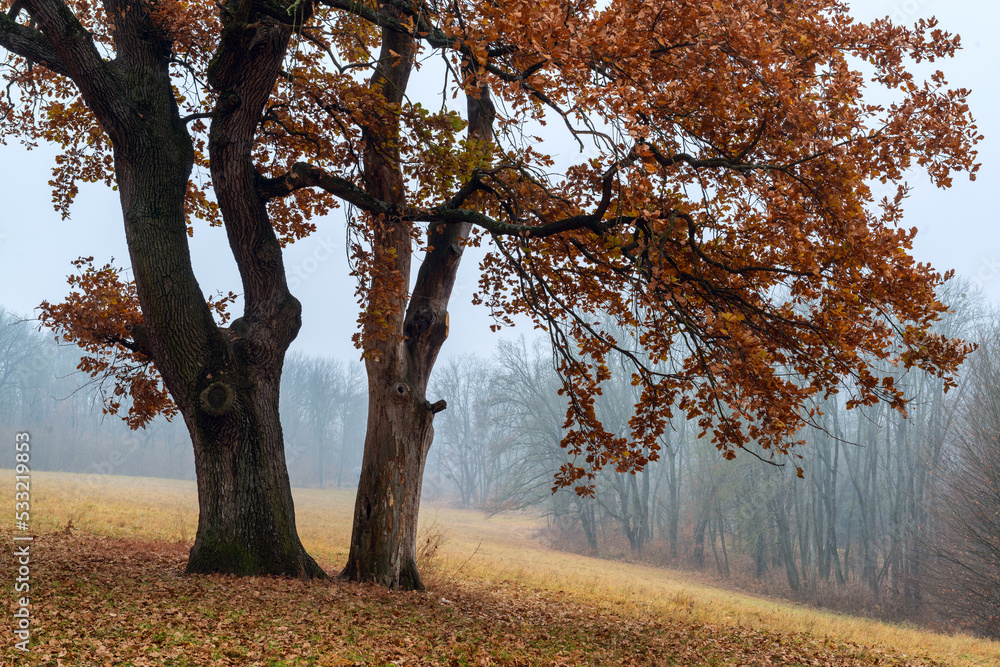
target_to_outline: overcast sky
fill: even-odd
[[[980,146],[980,161],[984,164],[975,183],[959,178],[950,190],[935,190],[925,175],[914,174],[910,181],[915,190],[907,205],[906,226],[918,227],[914,254],[939,270],[956,269],[959,274],[976,281],[995,302],[1000,300],[1000,237],[994,200],[1000,180],[996,158],[1000,114],[997,110],[998,85],[1000,6],[980,0],[857,0],[850,4],[859,20],[889,15],[894,21],[909,24],[922,17],[937,16],[943,29],[961,34],[964,50],[953,60],[939,63],[952,85],[973,89],[971,107],[986,140]],[[118,195],[101,185],[83,186],[69,220],[61,220],[52,208],[49,186],[53,151],[41,149],[28,153],[15,144],[0,148],[0,189],[3,201],[0,218],[0,305],[17,313],[30,315],[41,300],[61,300],[68,290],[64,279],[76,257],[90,255],[101,265],[113,257],[120,266],[128,263]],[[357,313],[353,280],[348,276],[343,219],[335,216],[320,222],[315,236],[287,249],[285,260],[293,293],[303,302],[303,327],[292,349],[346,359],[359,356],[350,343]],[[442,357],[478,350],[488,355],[498,338],[488,330],[491,322],[484,309],[469,304],[478,277],[474,260],[465,262],[451,307],[451,335]],[[204,291],[242,291],[223,230],[199,226],[191,243],[195,269]],[[528,327],[519,327],[504,335],[528,333]]]

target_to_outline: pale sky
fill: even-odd
[[[915,256],[942,271],[952,269],[978,283],[994,302],[1000,302],[1000,231],[993,201],[1000,183],[997,161],[1000,120],[997,67],[1000,62],[1000,6],[978,0],[856,0],[850,3],[859,20],[888,15],[895,21],[910,24],[922,17],[937,16],[943,29],[961,34],[964,48],[956,59],[934,64],[944,69],[952,86],[972,88],[971,106],[985,140],[980,146],[981,171],[975,184],[960,176],[950,190],[936,190],[925,176],[916,172],[909,181],[916,188],[906,207],[905,226],[916,226]],[[5,203],[0,214],[0,305],[20,314],[30,314],[41,300],[60,301],[69,289],[64,280],[77,256],[93,255],[100,265],[114,257],[119,266],[128,263],[118,195],[101,184],[83,186],[70,220],[61,220],[52,208],[49,181],[53,152],[43,148],[29,153],[13,144],[0,148],[0,189]],[[344,224],[337,215],[319,222],[316,235],[286,249],[285,261],[292,291],[303,302],[303,328],[291,349],[345,359],[359,357],[350,342],[358,312],[346,261]],[[488,355],[497,341],[484,308],[470,305],[478,274],[474,256],[466,256],[450,311],[451,336],[441,357],[477,350]],[[219,290],[241,292],[238,276],[222,230],[200,225],[191,243],[196,272],[205,294]],[[530,327],[520,326],[504,335],[530,333]]]

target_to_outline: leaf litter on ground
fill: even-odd
[[[510,666],[537,665],[759,665],[935,667],[943,663],[803,633],[784,634],[738,625],[707,625],[649,615],[640,617],[601,610],[570,592],[539,591],[514,581],[487,582],[430,572],[427,592],[390,593],[379,587],[336,581],[310,582],[278,577],[184,576],[188,547],[179,543],[143,541],[61,532],[38,535],[31,546],[32,641],[28,655],[14,648],[12,640],[5,644],[3,665],[49,665],[62,667],[230,665],[244,667],[387,665]],[[10,614],[15,600],[12,581],[4,584]],[[6,571],[13,571],[14,559],[8,549]]]

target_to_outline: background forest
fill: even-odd
[[[661,438],[659,453],[643,452],[651,461],[639,474],[621,473],[610,466],[597,473],[593,497],[581,497],[568,488],[552,493],[553,473],[568,459],[561,445],[566,408],[548,346],[526,340],[500,340],[491,354],[446,359],[433,377],[431,396],[447,399],[449,408],[438,417],[423,496],[493,513],[528,509],[548,516],[546,542],[567,550],[698,570],[735,586],[868,615],[1000,635],[1000,322],[970,286],[952,281],[945,299],[954,309],[939,325],[942,333],[978,342],[979,348],[963,367],[958,389],[945,393],[941,380],[919,371],[885,368],[910,399],[906,417],[885,405],[846,410],[849,388],[821,404],[821,414],[788,460],[758,461],[750,450],[727,462],[691,422],[676,418]],[[192,452],[184,424],[157,419],[146,430],[132,431],[119,418],[103,414],[102,386],[76,371],[78,348],[58,345],[31,322],[0,310],[0,424],[31,431],[43,445],[32,451],[36,469],[90,473],[194,479]],[[362,365],[329,358],[292,355],[285,364],[281,409],[289,471],[294,487],[342,487],[356,484],[364,439],[367,393]],[[614,374],[597,400],[597,413],[608,430],[625,436],[637,396],[626,371]]]

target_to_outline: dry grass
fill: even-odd
[[[1000,666],[1000,644],[965,636],[949,636],[913,628],[835,614],[770,599],[754,597],[700,584],[684,573],[638,565],[607,561],[548,549],[533,539],[541,520],[528,515],[483,518],[479,513],[426,504],[422,511],[422,537],[427,543],[429,582],[442,586],[465,584],[492,590],[532,588],[544,595],[567,596],[602,613],[631,618],[641,623],[666,621],[776,633],[807,633],[817,639],[829,639],[871,647],[877,656],[882,651],[927,658],[953,665]],[[64,529],[71,520],[74,531],[111,537],[191,543],[197,522],[196,491],[192,482],[137,478],[109,477],[37,472],[32,474],[32,530],[42,533]],[[296,490],[295,495],[297,522],[304,545],[328,571],[334,571],[346,561],[354,492],[345,490]],[[10,513],[5,513],[0,529],[12,529]]]

